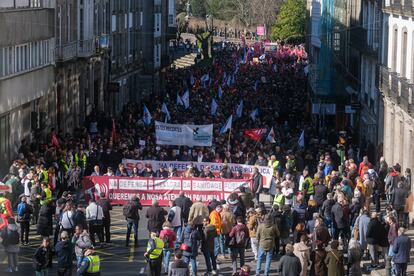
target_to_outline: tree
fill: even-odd
[[[293,36],[297,37],[301,37],[305,36],[306,18],[306,0],[287,0],[281,7],[280,12],[275,25],[273,26],[271,35],[272,39],[281,40],[285,40]]]
[[[193,16],[199,17],[203,17],[203,19],[206,15],[206,7],[204,1],[205,0],[190,0],[191,8]]]
[[[281,4],[281,0],[253,0],[251,5],[255,8],[251,11],[253,12],[253,16],[256,20],[255,24],[263,24],[266,28],[266,34],[269,34],[269,30],[270,30],[272,25],[276,22],[277,17],[277,13]]]

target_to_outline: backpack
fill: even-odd
[[[127,218],[135,218],[136,216],[135,208],[133,207],[135,207],[130,201],[128,204],[124,206],[123,211],[123,215]]]
[[[169,241],[170,238],[169,237],[167,234],[164,234],[163,238],[164,246],[165,249],[168,249],[170,244]]]
[[[17,213],[19,217],[23,217],[25,215],[26,211],[26,205],[25,203],[21,203],[18,205],[17,212]]]
[[[19,234],[17,230],[16,231],[12,230],[6,229],[6,237],[7,238],[3,239],[3,245],[6,246],[11,245],[15,245],[19,244]]]
[[[175,212],[174,211],[170,209],[168,213],[167,220],[167,221],[171,223],[173,220],[175,216]]]
[[[240,246],[245,246],[247,238],[246,237],[246,231],[245,233],[244,229],[240,229],[239,231],[236,231],[235,236],[235,245]]]

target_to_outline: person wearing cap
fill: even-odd
[[[292,244],[287,244],[286,247],[286,254],[282,256],[279,262],[278,270],[280,274],[280,276],[299,276],[301,272],[301,264],[299,258],[294,255],[293,253],[294,249]]]
[[[58,241],[55,247],[55,252],[57,259],[57,272],[59,276],[68,276],[72,275],[72,269],[73,265],[72,260],[72,256],[74,252],[74,246],[70,240],[69,237],[69,233],[65,231],[62,231],[60,235],[60,241]]]
[[[343,254],[339,249],[338,251],[339,243],[337,240],[333,240],[330,245],[331,249],[327,254],[327,255],[325,259],[325,265],[326,263],[328,273],[327,276],[344,276],[345,274],[344,269]]]
[[[99,276],[100,274],[100,258],[98,255],[94,255],[94,251],[93,248],[89,248],[85,250],[84,249],[83,256],[80,267],[78,267],[77,271],[77,275],[80,276]]]
[[[50,245],[50,241],[48,237],[43,237],[41,245],[37,249],[34,254],[33,259],[35,272],[36,276],[47,276],[48,274],[48,268],[50,267],[52,258]]]
[[[159,238],[158,234],[154,232],[151,232],[146,251],[143,256],[147,259],[148,269],[148,275],[155,276],[159,276],[161,275],[162,265],[163,254],[164,244],[163,240]]]

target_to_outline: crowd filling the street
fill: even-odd
[[[111,247],[111,190],[84,189],[85,178],[106,176],[122,179],[163,179],[238,180],[241,185],[234,190],[218,197],[210,194],[191,196],[187,190],[179,191],[165,204],[154,198],[146,207],[139,196],[129,195],[122,207],[126,227],[125,248],[138,248],[138,237],[146,236],[147,242],[144,255],[148,275],[192,276],[225,274],[219,269],[226,264],[231,266],[231,275],[277,275],[270,271],[272,262],[277,264],[278,275],[287,276],[355,276],[385,268],[390,275],[405,276],[410,257],[411,240],[406,233],[410,226],[409,214],[412,210],[411,170],[402,171],[399,164],[388,164],[382,156],[375,156],[367,145],[360,146],[354,139],[354,130],[349,126],[337,129],[327,121],[322,125],[312,117],[306,79],[307,69],[307,56],[303,45],[279,44],[276,50],[266,52],[259,41],[251,45],[222,42],[215,45],[210,62],[203,61],[183,69],[170,68],[166,73],[166,90],[160,95],[125,105],[118,118],[94,110],[83,125],[72,133],[63,133],[53,128],[44,140],[22,141],[19,153],[2,182],[10,189],[0,192],[0,223],[2,245],[7,256],[7,273],[19,273],[19,250],[30,245],[38,245],[32,256],[34,274],[38,276],[55,275],[95,275],[108,274],[101,268],[99,252]],[[172,124],[198,126],[213,125],[210,146],[159,144],[156,131],[178,131]],[[183,171],[174,166],[125,166],[124,159],[188,162]],[[231,164],[251,166],[252,172],[233,170]],[[138,232],[141,217],[147,218],[147,233]],[[207,139],[201,128],[192,130],[197,139]],[[270,169],[270,177],[266,178],[259,172],[262,167]],[[209,165],[199,166],[207,162],[221,169],[217,172]],[[246,262],[246,255],[252,253],[253,262]],[[202,259],[207,269],[197,269]],[[365,260],[370,264],[365,267],[361,264]],[[32,228],[38,233],[34,238]]]

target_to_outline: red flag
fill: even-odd
[[[251,139],[256,141],[260,141],[262,137],[267,131],[267,129],[265,128],[261,128],[257,129],[253,129],[245,130],[243,133],[244,136]]]
[[[112,142],[115,143],[117,138],[116,128],[115,119],[112,119]]]

